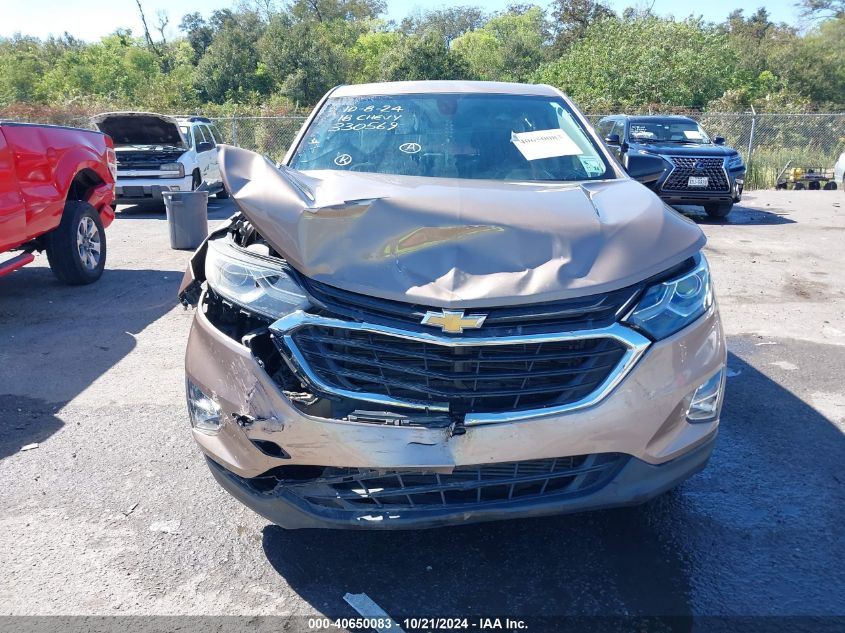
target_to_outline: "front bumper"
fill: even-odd
[[[121,178],[119,172],[115,192],[116,202],[135,202],[147,200],[152,200],[163,203],[162,193],[168,191],[192,191],[192,176],[190,175],[180,178]]]
[[[223,411],[225,423],[214,436],[193,429],[194,438],[212,462],[212,472],[226,489],[256,511],[285,527],[356,525],[366,527],[418,527],[515,516],[529,516],[641,502],[669,488],[704,466],[719,422],[688,423],[685,414],[694,390],[726,365],[726,345],[716,306],[705,315],[673,337],[652,344],[621,383],[599,403],[585,409],[517,421],[466,427],[464,434],[453,434],[450,427],[398,426],[314,417],[303,413],[283,394],[247,348],[218,331],[199,309],[196,314],[186,354],[186,377],[207,393],[213,394]],[[547,499],[503,507],[449,509],[426,516],[364,521],[355,517],[373,515],[369,512],[331,518],[307,504],[293,503],[282,494],[257,494],[242,480],[256,478],[274,468],[297,465],[448,473],[458,467],[609,453],[623,454],[628,462],[601,489],[566,499]],[[285,451],[280,457],[262,451],[256,442],[271,442]]]
[[[273,492],[262,492],[253,488],[248,480],[231,473],[211,459],[206,459],[212,474],[221,486],[242,503],[275,524],[287,529],[314,528],[367,529],[417,529],[507,519],[536,517],[641,504],[673,488],[706,466],[715,445],[715,431],[710,437],[681,456],[660,465],[653,465],[635,458],[625,458],[614,477],[596,489],[579,495],[551,495],[476,505],[439,506],[435,504],[427,508],[415,508],[408,512],[399,512],[375,508],[368,510],[347,510],[316,506],[283,489]]]

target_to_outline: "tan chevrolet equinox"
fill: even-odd
[[[198,306],[186,353],[187,396],[192,432],[218,482],[239,500],[282,528],[416,528],[562,513],[641,503],[666,491],[704,467],[714,446],[724,390],[726,349],[700,228],[665,205],[640,182],[660,177],[663,161],[631,156],[627,174],[567,97],[548,85],[435,81],[344,86],[331,90],[315,108],[280,165],[243,149],[221,147],[221,172],[238,212],[195,253],[180,291],[182,302]]]

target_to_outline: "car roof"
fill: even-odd
[[[696,121],[689,116],[681,115],[638,115],[615,114],[605,116],[600,120],[613,119],[617,119],[640,120],[644,121],[653,120],[663,120],[672,119],[677,120]]]
[[[652,121],[667,120],[686,121],[695,122],[695,120],[690,117],[682,115],[630,115],[626,117],[632,121]]]
[[[190,115],[178,115],[173,117],[176,120],[181,123],[200,123],[209,124],[213,122],[206,117]]]
[[[528,84],[501,82],[446,80],[433,80],[431,81],[411,81],[387,82],[340,86],[330,93],[330,97],[349,97],[412,94],[502,94],[536,96],[561,97],[560,92],[551,86],[542,84]]]

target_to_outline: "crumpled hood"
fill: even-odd
[[[262,235],[301,274],[336,287],[373,296],[440,307],[489,307],[549,301],[613,290],[636,283],[683,261],[702,248],[706,238],[697,226],[662,203],[651,191],[630,179],[588,183],[522,183],[398,176],[340,171],[299,172],[277,167],[257,153],[220,145],[220,163],[224,181],[236,204]]]

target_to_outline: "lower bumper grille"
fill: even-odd
[[[322,384],[332,391],[359,394],[367,401],[369,394],[375,394],[390,402],[458,414],[527,410],[575,403],[595,392],[618,366],[628,348],[615,338],[603,337],[494,344],[445,345],[365,330],[319,325],[306,325],[295,330],[290,338],[304,365]]]
[[[285,491],[316,507],[340,510],[382,510],[407,512],[482,506],[489,504],[524,503],[553,497],[559,499],[584,495],[598,490],[610,481],[628,458],[621,453],[598,454],[457,467],[449,474],[419,471],[383,471],[343,468],[326,468],[321,476],[304,482],[300,480],[287,481],[280,477],[277,484]]]
[[[674,164],[674,168],[661,186],[664,191],[699,192],[729,192],[729,183],[723,167],[725,161],[721,158],[705,158],[670,156],[670,160]],[[689,186],[689,177],[705,177],[709,180],[706,187]]]

